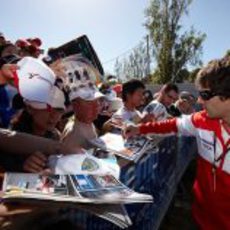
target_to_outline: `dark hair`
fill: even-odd
[[[5,64],[16,64],[21,58],[18,56],[14,54],[10,55],[8,55],[0,58],[0,68]]]
[[[152,100],[153,99],[153,95],[151,90],[145,90],[144,92],[144,96]]]
[[[25,103],[24,105],[23,97],[18,93],[13,97],[12,102],[12,108],[16,110],[19,110],[25,108]]]
[[[127,100],[127,95],[132,94],[137,90],[141,88],[144,89],[145,89],[145,85],[139,80],[135,79],[133,79],[127,82],[122,85],[122,100],[125,101]]]
[[[179,93],[179,90],[177,85],[173,83],[168,83],[164,85],[161,90],[166,93],[168,93],[170,91],[176,91],[174,92]]]
[[[107,77],[107,81],[111,80],[112,79],[117,79],[117,77],[113,75],[108,75]]]
[[[5,49],[11,46],[15,46],[13,43],[9,42],[5,43],[4,45],[0,46],[0,57],[2,57],[2,53],[3,53]]]
[[[214,60],[208,63],[208,65],[203,68],[198,72],[196,80],[196,84],[204,88],[209,88],[212,92],[216,93],[225,98],[230,98],[230,56],[227,56],[223,58],[218,60]]]
[[[110,85],[108,83],[104,83],[102,84],[98,87],[100,92],[104,94],[105,94],[109,91],[107,90],[110,90]]]
[[[151,91],[152,90],[146,90],[145,89],[144,94],[145,101],[147,104],[153,100],[153,95]]]
[[[11,129],[17,131],[23,132],[31,134],[33,134],[33,128],[32,123],[33,125],[33,120],[32,116],[28,113],[26,109],[25,109],[21,112],[23,113],[19,113],[16,118],[12,121],[11,125]]]

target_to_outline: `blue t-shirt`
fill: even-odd
[[[14,97],[17,93],[17,90],[11,86],[5,85],[0,85],[0,126],[4,128],[8,128],[10,121],[12,117],[15,113],[16,112],[15,109],[12,108],[12,101]]]

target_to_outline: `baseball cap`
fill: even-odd
[[[15,64],[20,60],[22,59],[18,56],[14,54],[10,54],[12,55],[3,56],[5,57],[0,58],[0,68],[5,64]]]
[[[16,64],[19,66],[19,69],[14,73],[15,79],[17,82],[17,86],[20,94],[27,102],[30,101],[36,103],[41,103],[50,104],[52,94],[52,90],[54,85],[55,79],[55,75],[53,71],[46,65],[40,60],[35,58],[30,57],[26,57],[22,59]]]
[[[118,84],[120,83],[117,84],[113,86],[112,87],[113,90],[118,94],[122,92],[122,84]]]
[[[42,42],[40,38],[36,37],[34,38],[30,38],[26,39],[27,41],[33,45],[38,46],[36,47],[40,47],[42,44]]]
[[[71,101],[77,98],[80,98],[87,101],[92,101],[102,97],[104,97],[104,95],[96,88],[97,87],[92,85],[90,86],[83,86],[83,85],[76,88],[72,88],[72,89],[69,96]]]
[[[32,44],[29,40],[23,39],[18,39],[15,44],[18,47],[23,50],[25,50],[31,54],[31,55],[34,54],[38,53],[42,51],[43,50],[39,49],[39,46]]]
[[[59,87],[55,86],[52,89],[51,95],[51,99],[50,104],[52,108],[61,109],[65,110],[65,97],[63,91],[58,88]]]
[[[110,102],[110,108],[112,111],[116,111],[122,107],[123,105],[122,99],[118,98],[115,91],[111,89],[109,90],[107,90],[105,94],[104,93],[106,99]]]

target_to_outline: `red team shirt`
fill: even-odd
[[[179,134],[189,136],[195,136],[197,141],[198,151],[197,174],[193,189],[194,193],[193,215],[197,223],[201,229],[214,230],[230,230],[230,133],[225,129],[221,119],[212,119],[208,117],[206,112],[202,111],[191,115],[185,115],[179,118],[175,118],[157,123],[148,123],[141,125],[139,130],[141,134],[153,133],[158,134]]]

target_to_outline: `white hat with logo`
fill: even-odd
[[[17,80],[17,85],[19,92],[24,99],[25,101],[40,104],[38,103],[46,104],[50,105],[51,98],[55,80],[55,75],[53,71],[46,65],[40,60],[30,57],[26,57],[22,59],[16,64],[20,67],[19,68],[15,74],[16,82]]]

